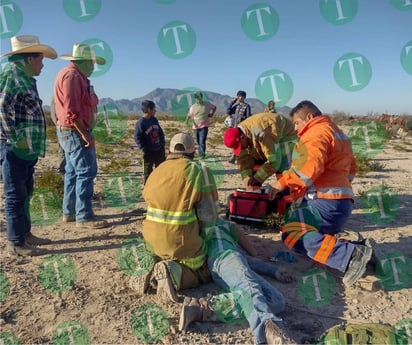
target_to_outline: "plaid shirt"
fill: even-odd
[[[38,94],[35,79],[27,76],[18,63],[10,62],[0,75],[0,140],[6,140],[13,146],[13,150],[20,158],[29,159],[36,159],[40,156],[44,158],[46,146],[46,134],[45,119],[42,107],[42,102]]]

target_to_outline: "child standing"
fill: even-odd
[[[146,183],[147,179],[153,170],[153,166],[156,167],[162,163],[165,159],[165,138],[164,133],[155,115],[156,113],[156,108],[154,102],[150,100],[144,100],[141,105],[141,109],[144,115],[136,122],[134,137],[136,143],[139,149],[143,151],[144,180],[144,184]]]

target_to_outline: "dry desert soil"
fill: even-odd
[[[60,207],[53,208],[52,196],[54,192],[46,188],[37,193],[32,203],[33,234],[52,239],[51,245],[43,246],[49,251],[46,256],[15,260],[7,255],[4,213],[4,205],[1,206],[0,259],[0,303],[0,344],[7,344],[143,344],[147,343],[170,344],[253,344],[253,336],[246,322],[210,323],[193,323],[186,332],[177,332],[181,304],[159,302],[154,294],[139,296],[128,285],[133,270],[127,256],[140,234],[146,206],[140,194],[142,177],[141,154],[134,146],[133,137],[134,119],[130,119],[121,139],[114,143],[97,143],[99,171],[95,184],[94,206],[96,214],[108,221],[111,227],[99,230],[82,229],[60,221]],[[280,260],[274,264],[294,273],[296,280],[289,284],[283,284],[271,278],[267,278],[287,299],[286,309],[278,315],[284,319],[286,328],[298,343],[313,343],[330,327],[344,323],[373,323],[388,324],[411,331],[412,327],[412,260],[412,166],[411,162],[412,136],[389,139],[373,159],[370,171],[354,180],[353,187],[356,195],[353,213],[346,227],[376,241],[380,257],[380,265],[369,267],[365,277],[353,287],[344,287],[339,273],[316,264],[304,257],[293,254],[297,262],[290,263]],[[210,128],[206,164],[213,167],[218,185],[221,214],[225,216],[228,195],[238,188],[243,186],[236,166],[229,163],[230,151],[222,145],[223,121],[216,120]],[[244,229],[250,236],[260,255],[268,258],[275,253],[286,251],[278,231],[267,225],[245,224]],[[51,134],[46,158],[40,159],[35,170],[36,183],[44,176],[57,176],[57,143]],[[180,291],[180,297],[213,295],[220,291],[216,285],[210,283],[194,289]],[[177,121],[163,118],[159,122],[165,130],[168,142],[174,133],[189,129]],[[317,286],[311,277],[318,275]]]

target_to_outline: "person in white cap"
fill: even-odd
[[[95,55],[91,46],[82,44],[74,44],[72,54],[61,54],[61,59],[70,61],[69,65],[63,68],[57,75],[54,87],[55,110],[57,118],[57,134],[59,142],[65,153],[66,162],[64,180],[63,215],[63,222],[76,222],[76,226],[97,229],[107,227],[108,222],[96,219],[92,207],[92,199],[94,191],[94,179],[97,174],[97,163],[94,138],[91,131],[95,123],[95,112],[99,101],[88,78],[93,72],[95,63],[101,65],[105,64],[105,59]]]
[[[211,279],[206,260],[205,245],[200,235],[200,229],[215,223],[217,219],[217,188],[211,171],[205,166],[194,161],[195,145],[193,138],[185,133],[178,133],[170,141],[170,152],[166,160],[155,169],[148,178],[143,191],[143,196],[147,206],[147,214],[143,224],[142,232],[148,251],[152,252],[157,263],[143,275],[131,277],[130,287],[140,294],[148,292],[152,278],[158,296],[162,299],[178,302],[177,291],[194,287]]]
[[[39,157],[45,157],[46,143],[45,119],[42,107],[42,103],[37,90],[35,77],[40,75],[43,66],[43,57],[54,59],[58,56],[56,51],[48,45],[40,44],[38,37],[33,35],[22,35],[11,38],[11,51],[0,56],[8,58],[8,64],[1,73],[0,78],[0,159],[5,198],[5,209],[7,226],[8,252],[10,256],[35,256],[45,254],[46,251],[34,246],[50,243],[50,240],[34,236],[31,231],[31,226],[29,204],[34,185],[33,175],[35,166]]]

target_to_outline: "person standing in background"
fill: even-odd
[[[141,105],[141,108],[143,115],[136,123],[134,135],[134,139],[138,148],[143,151],[144,180],[144,184],[146,184],[147,179],[152,172],[154,167],[158,167],[166,159],[165,154],[165,138],[163,130],[160,125],[157,118],[155,117],[156,111],[156,107],[154,102],[150,100],[144,100]]]
[[[191,118],[193,123],[192,129],[195,131],[196,136],[196,140],[198,147],[200,157],[204,159],[206,152],[206,143],[208,132],[208,128],[210,123],[210,119],[214,114],[216,110],[216,106],[209,102],[203,100],[203,96],[202,92],[198,92],[194,93],[195,103],[190,107],[187,119]]]
[[[32,246],[50,243],[50,240],[34,236],[31,231],[30,208],[30,199],[33,193],[34,185],[34,169],[39,157],[44,157],[46,149],[46,132],[45,119],[42,107],[42,101],[39,97],[35,76],[39,76],[43,67],[43,57],[54,59],[58,56],[56,51],[49,46],[40,44],[38,37],[33,35],[24,35],[11,38],[12,51],[1,55],[3,57],[8,56],[9,63],[0,74],[0,160],[5,198],[5,208],[7,228],[8,252],[10,256],[34,256],[46,254],[46,251]]]
[[[99,101],[88,78],[93,72],[95,63],[101,65],[105,64],[105,58],[95,56],[91,46],[82,44],[74,44],[72,54],[63,54],[60,59],[71,61],[69,65],[63,68],[57,75],[54,88],[54,96],[57,119],[57,128],[58,140],[65,153],[66,162],[64,180],[63,215],[63,222],[76,222],[76,226],[95,229],[108,227],[108,222],[96,218],[92,208],[92,201],[94,190],[94,180],[97,174],[97,162],[94,137],[92,131],[96,121],[95,115],[97,105]]]
[[[232,117],[232,127],[236,128],[239,124],[241,122],[252,115],[251,108],[249,104],[245,102],[246,95],[246,91],[238,90],[236,98],[232,99],[230,105],[227,109],[227,114]],[[232,156],[229,161],[230,163],[235,164],[236,162],[236,155],[232,153]]]

